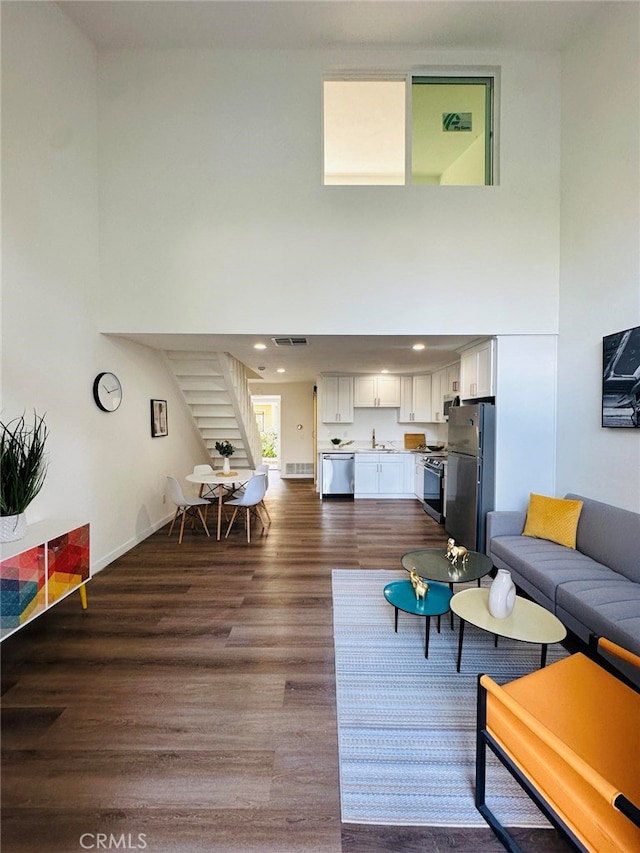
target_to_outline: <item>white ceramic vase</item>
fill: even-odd
[[[223,469],[222,469],[224,474],[229,474],[231,469],[230,466],[230,460],[228,456],[223,457]]]
[[[18,515],[6,516],[0,517],[0,542],[10,542],[19,540],[25,537],[27,528],[25,512]]]
[[[515,603],[516,589],[511,577],[511,573],[505,569],[498,569],[496,576],[491,585],[489,593],[488,607],[492,616],[496,618],[506,618],[512,613]]]

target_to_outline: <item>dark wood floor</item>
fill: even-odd
[[[144,849],[154,853],[373,853],[384,851],[502,850],[489,830],[340,825],[330,572],[333,567],[398,569],[401,554],[414,548],[442,545],[443,531],[412,501],[319,501],[310,481],[281,481],[273,475],[267,500],[273,522],[267,534],[257,534],[249,546],[240,527],[221,543],[189,530],[181,546],[164,528],[97,575],[88,586],[89,610],[83,613],[75,594],[3,643],[2,853],[68,853],[85,849]],[[538,853],[568,849],[550,831],[518,832],[523,849]]]

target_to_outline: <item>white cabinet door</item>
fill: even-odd
[[[445,395],[458,395],[460,392],[460,364],[458,363],[448,366],[446,369],[446,386]]]
[[[412,421],[413,415],[413,391],[414,377],[410,376],[402,376],[400,380],[400,388],[401,394],[400,409],[398,419],[399,423],[408,423]]]
[[[432,381],[431,375],[425,375],[405,376],[401,377],[401,406],[398,420],[402,423],[410,423],[414,422],[423,423],[432,422],[432,401],[431,397]]]
[[[379,466],[379,487],[378,491],[383,494],[401,494],[404,490],[404,465],[402,457],[393,456],[389,456],[382,454]]]
[[[461,397],[464,399],[476,396],[472,390],[477,385],[477,359],[476,352],[472,350],[467,350],[461,354],[460,382],[461,392]]]
[[[353,410],[353,377],[324,377],[322,381],[322,420],[326,423],[344,423],[353,422],[354,417]]]
[[[376,408],[381,407],[391,407],[396,408],[400,407],[400,390],[401,384],[399,376],[379,376],[355,376],[354,381],[354,407]]]
[[[444,392],[444,386],[446,382],[446,370],[441,370],[431,374],[431,392],[432,422],[444,422],[443,404]]]
[[[490,339],[477,346],[465,351],[461,355],[460,375],[461,395],[462,399],[491,396],[495,396],[494,365],[495,341]]]
[[[422,502],[424,495],[424,465],[421,459],[416,459],[413,464],[414,466],[414,495]]]
[[[494,341],[492,340],[486,342],[478,348],[477,355],[477,397],[495,396],[494,375]]]
[[[375,407],[377,395],[377,385],[375,377],[356,376],[354,379],[354,407],[366,407],[370,408]]]
[[[378,407],[385,407],[396,408],[400,406],[400,377],[393,375],[381,375],[377,380]]]
[[[354,475],[355,489],[355,494],[378,494],[379,490],[379,454],[368,454],[357,453],[355,460],[355,471]]]
[[[413,377],[413,420],[417,422],[432,422],[432,377],[429,375],[418,375]]]

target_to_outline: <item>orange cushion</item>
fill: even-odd
[[[578,522],[583,505],[583,501],[554,498],[531,493],[523,535],[531,537],[545,539],[575,549]]]

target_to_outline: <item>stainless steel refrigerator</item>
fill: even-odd
[[[469,549],[485,553],[486,513],[494,508],[495,478],[495,405],[487,403],[452,407],[449,414],[445,523],[445,529],[448,535]]]

